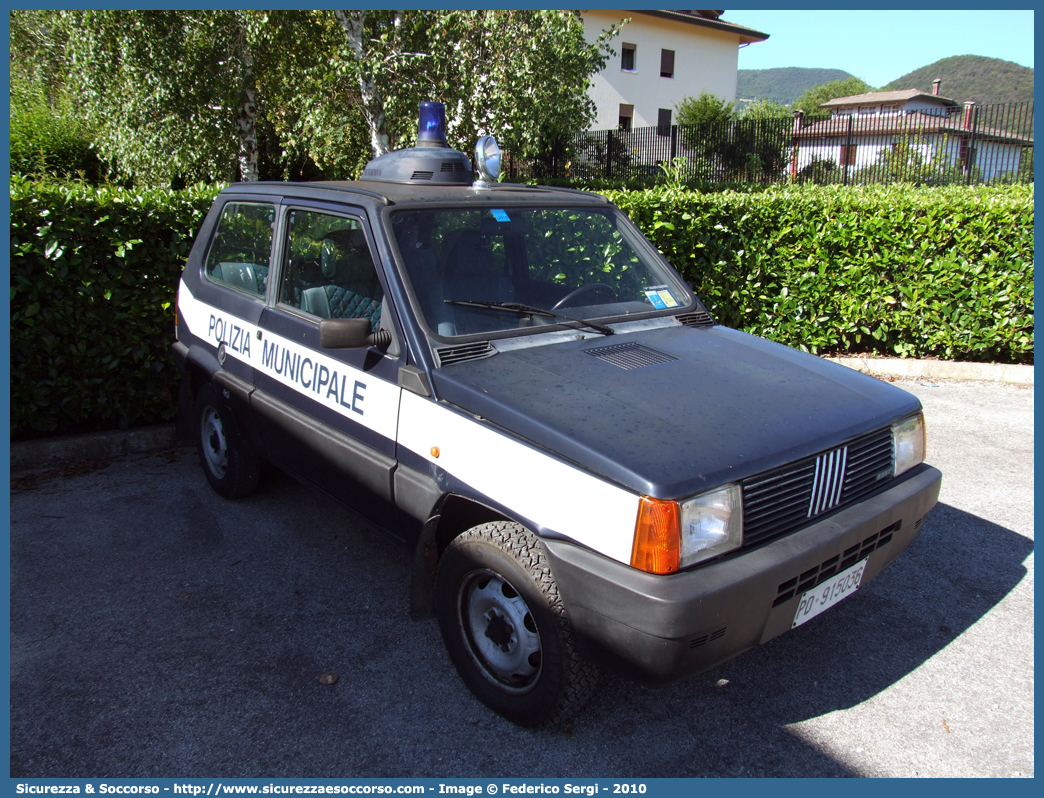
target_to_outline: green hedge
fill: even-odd
[[[174,334],[174,293],[195,233],[219,188],[200,186],[177,192],[166,190],[134,191],[76,183],[32,182],[14,179],[11,184],[11,424],[13,437],[119,428],[158,422],[174,417],[177,374],[169,353]]]
[[[778,187],[758,193],[728,192],[706,195],[667,186],[644,192],[603,192],[628,213],[687,280],[721,323],[819,354],[853,353],[1015,363],[1033,363],[1033,303],[1034,217],[1032,186],[919,189],[902,187],[807,187]]]
[[[1033,188],[1029,187],[928,189],[809,187],[703,194],[662,186],[649,191],[605,193],[636,221],[688,280],[722,323],[818,353],[869,353],[1024,363],[1033,363]],[[219,187],[143,191],[50,182],[15,180],[11,184],[11,420],[13,437],[128,427],[171,419],[175,412],[176,371],[171,360],[174,292],[194,234]]]

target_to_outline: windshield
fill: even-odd
[[[628,316],[684,307],[690,303],[691,294],[668,269],[628,241],[633,232],[624,233],[626,218],[613,208],[469,208],[396,211],[392,217],[393,229],[413,291],[428,328],[442,337],[501,332],[563,323],[563,316],[583,320],[598,319],[619,321]],[[497,304],[522,305],[554,314],[529,314]]]

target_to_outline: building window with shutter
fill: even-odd
[[[856,145],[842,145],[840,158],[841,162],[840,166],[855,166],[856,162]]]
[[[675,50],[661,49],[661,60],[660,77],[673,78],[674,74],[674,62]]]
[[[636,44],[622,43],[621,69],[624,71],[636,71]]]
[[[662,109],[658,109],[657,134],[661,136],[666,136],[670,135],[671,121],[672,112],[671,109]]]
[[[619,107],[619,130],[630,131],[632,128],[633,108],[634,108],[633,104],[625,104],[621,103]]]

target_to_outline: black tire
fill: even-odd
[[[255,491],[260,471],[260,460],[255,453],[246,449],[236,441],[234,436],[227,434],[228,425],[227,412],[222,406],[215,388],[209,383],[200,389],[196,399],[195,414],[195,434],[198,452],[203,470],[210,484],[218,494],[228,499],[244,498]]]
[[[519,725],[532,726],[566,722],[591,696],[597,683],[598,669],[579,656],[558,590],[538,539],[517,523],[493,522],[474,527],[453,540],[440,559],[435,582],[436,612],[444,642],[457,671],[470,690],[493,710]]]

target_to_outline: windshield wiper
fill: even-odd
[[[500,302],[492,301],[451,299],[444,300],[444,304],[489,309],[505,310],[520,315],[535,315],[553,318],[558,318],[577,323],[595,330],[607,336],[615,334],[614,330],[609,327],[563,314],[516,302]]]

